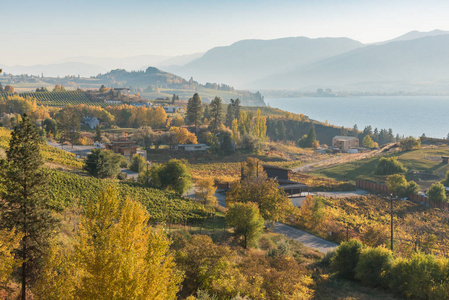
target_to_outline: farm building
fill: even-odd
[[[352,148],[358,148],[359,146],[359,140],[357,137],[347,136],[335,136],[332,140],[332,146],[338,148],[342,151],[347,151]]]
[[[186,151],[205,151],[210,148],[210,147],[204,144],[179,144],[175,146],[175,150]]]
[[[268,178],[272,178],[276,180],[279,185],[279,189],[283,189],[288,195],[299,194],[303,192],[308,192],[309,188],[307,185],[293,181],[289,180],[289,174],[290,170],[288,169],[267,165],[263,165],[263,169],[266,174]]]
[[[116,153],[119,153],[127,157],[131,157],[133,155],[137,153],[137,146],[136,142],[127,140],[128,141],[114,141],[111,143],[106,145],[106,149],[111,150]]]

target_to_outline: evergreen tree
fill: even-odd
[[[94,139],[95,142],[101,142],[102,138],[102,135],[101,130],[99,125],[97,125],[96,128],[96,133]]]
[[[189,99],[187,106],[187,111],[186,118],[189,124],[195,125],[195,129],[196,129],[200,123],[202,115],[203,110],[201,97],[200,97],[198,93],[195,93],[192,98]]]
[[[308,134],[307,135],[307,143],[308,147],[312,147],[314,142],[317,140],[316,132],[315,131],[315,127],[312,125],[309,130]]]
[[[94,149],[90,155],[88,153],[84,168],[89,174],[98,178],[106,178],[110,177],[115,178],[120,172],[120,163],[121,159],[120,154],[115,154],[110,151],[99,149]]]
[[[343,125],[340,130],[340,135],[342,136],[346,136],[348,135],[348,131],[347,130]]]
[[[353,127],[352,134],[352,136],[357,137],[359,133],[358,127],[356,123]]]
[[[1,83],[0,84],[0,93],[3,93],[4,91],[4,89]]]
[[[12,133],[6,160],[2,161],[2,179],[4,187],[1,197],[4,200],[0,202],[1,215],[0,228],[10,230],[15,229],[23,235],[20,245],[16,250],[16,254],[23,262],[18,274],[19,274],[22,286],[21,293],[21,299],[26,299],[27,287],[37,276],[40,265],[41,256],[56,225],[57,221],[47,206],[45,193],[48,176],[42,167],[43,159],[40,153],[40,139],[38,131],[29,118],[24,114],[22,120]]]
[[[240,119],[240,115],[241,103],[238,97],[236,100],[232,100],[231,98],[231,103],[233,106],[234,114],[234,118],[238,120]]]
[[[202,119],[203,123],[205,120],[209,120],[210,118],[210,112],[209,107],[210,106],[206,105],[205,106]]]
[[[219,97],[215,97],[211,102],[209,106],[210,108],[210,113],[211,121],[209,127],[212,132],[216,132],[220,127],[223,122],[223,114],[222,99]]]
[[[228,104],[225,123],[227,127],[231,128],[232,124],[232,120],[233,121],[235,117],[234,108],[232,104],[233,103]],[[232,98],[231,101],[233,101]]]

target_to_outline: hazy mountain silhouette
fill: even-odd
[[[379,88],[384,82],[397,82],[403,84],[424,84],[428,82],[447,81],[449,77],[449,35],[440,35],[408,40],[391,42],[381,45],[371,45],[313,63],[306,66],[302,66],[288,72],[280,73],[255,82],[250,86],[255,87],[297,89],[307,87],[338,87],[369,83],[372,88]]]
[[[239,87],[243,87],[248,83],[256,79],[290,69],[296,66],[302,66],[310,63],[355,49],[364,46],[360,42],[346,38],[324,38],[312,39],[305,37],[292,37],[272,40],[243,40],[235,43],[229,46],[214,48],[208,51],[201,57],[189,63],[183,67],[171,67],[166,69],[186,78],[192,77],[201,82],[211,82],[226,83]]]
[[[0,65],[5,73],[8,73],[16,75],[26,74],[31,75],[40,75],[42,74],[47,77],[58,77],[56,76],[64,77],[68,75],[75,76],[88,77],[95,74],[104,73],[107,69],[97,65],[75,62],[64,62],[66,63],[38,65],[24,66],[16,65],[18,66],[12,66]]]
[[[373,43],[378,45],[385,44],[390,42],[399,41],[403,41],[416,39],[425,37],[436,36],[442,35],[449,34],[449,31],[445,31],[437,29],[435,30],[427,32],[413,31],[412,31],[400,36],[393,39],[377,43]]]

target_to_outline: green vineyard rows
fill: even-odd
[[[71,105],[79,105],[81,104],[99,106],[104,107],[118,105],[116,104],[111,104],[101,101],[90,100],[86,92],[77,90],[77,91],[48,92],[23,92],[18,94],[22,98],[30,97],[36,100],[37,105],[49,106],[60,107]],[[0,98],[6,98],[12,94],[0,93]]]
[[[136,183],[122,182],[113,179],[105,180],[81,176],[70,173],[52,170],[50,173],[50,185],[48,189],[49,199],[49,204],[53,207],[59,210],[72,206],[75,207],[79,204],[81,207],[85,206],[89,199],[95,199],[100,191],[110,186],[116,187],[119,193],[120,198],[124,199],[128,196],[132,199],[141,202],[147,209],[150,215],[150,221],[155,222],[163,222],[180,223],[188,221],[197,221],[212,217],[215,213],[214,209],[201,204],[173,193],[155,189],[143,187]]]

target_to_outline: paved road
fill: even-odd
[[[277,233],[282,234],[291,239],[298,241],[307,247],[314,249],[323,253],[326,253],[331,251],[338,247],[338,245],[303,231],[287,225],[280,223],[276,222],[272,230]]]
[[[73,145],[73,148],[71,145],[67,145],[61,146],[62,145],[58,143],[48,142],[47,140],[47,144],[53,147],[64,150],[64,151],[68,152],[81,156],[87,156],[87,154],[91,152],[92,149],[94,149],[94,147],[90,145],[86,146],[78,145]]]
[[[314,192],[315,194],[328,198],[342,198],[355,197],[359,196],[368,195],[369,193],[368,191],[361,189],[356,189],[356,191],[351,191],[331,192]]]
[[[223,207],[226,207],[226,196],[217,190],[214,195],[217,199],[219,205]],[[192,186],[189,190],[185,192],[183,196],[186,197],[193,199],[197,198],[195,197],[196,187],[194,186]]]

